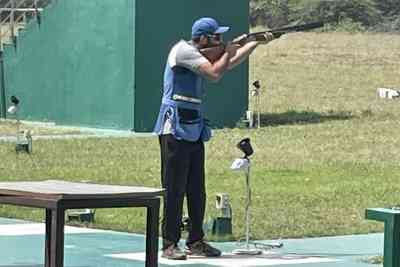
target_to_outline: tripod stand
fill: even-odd
[[[17,126],[16,139],[16,143],[15,150],[17,153],[21,152],[25,152],[29,154],[32,152],[32,138],[31,133],[29,130],[25,131],[21,131],[21,122],[18,115],[20,101],[16,96],[12,96],[11,95],[10,100],[12,104],[8,109],[7,112],[10,114],[15,116]]]
[[[246,196],[245,217],[245,224],[246,228],[245,232],[245,243],[244,248],[238,249],[233,250],[232,253],[234,254],[247,255],[258,255],[262,253],[262,250],[255,248],[251,249],[250,246],[250,215],[251,197],[250,176],[250,159],[246,157],[242,159],[245,161],[243,167],[245,173],[246,183],[246,192],[247,192]]]
[[[232,251],[233,254],[242,255],[258,255],[263,253],[263,250],[267,250],[275,248],[280,248],[284,245],[282,243],[270,244],[266,244],[250,241],[250,217],[251,197],[250,174],[250,165],[251,167],[249,156],[253,154],[253,150],[250,143],[250,139],[247,138],[240,141],[237,146],[241,151],[245,153],[244,157],[240,159],[236,159],[232,164],[231,169],[238,170],[244,170],[246,182],[246,196],[245,219],[246,231],[244,248],[236,249]],[[254,248],[250,248],[250,244],[254,246]],[[263,249],[259,249],[259,247]]]

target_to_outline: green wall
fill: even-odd
[[[169,49],[180,39],[190,39],[191,24],[198,18],[204,16],[213,16],[223,24],[231,26],[232,30],[226,36],[227,40],[248,31],[248,21],[249,5],[248,0],[206,0],[198,1],[176,0],[163,1],[135,0],[57,0],[54,5],[45,9],[40,27],[33,21],[19,36],[16,50],[10,46],[4,51],[5,69],[5,90],[8,101],[9,95],[16,95],[22,100],[20,116],[24,119],[38,121],[50,121],[65,125],[121,129],[132,129],[136,131],[152,131],[161,100],[162,80],[165,63]],[[206,100],[208,117],[216,127],[234,126],[247,109],[248,101],[248,64],[246,63],[226,74],[221,82],[208,85]]]
[[[136,71],[135,112],[135,131],[151,131],[157,116],[161,99],[162,80],[166,59],[170,48],[180,39],[191,39],[191,26],[198,17],[209,16],[216,18],[220,23],[231,26],[232,30],[224,38],[228,40],[248,31],[249,0],[210,0],[194,1],[180,0],[158,1],[137,0],[136,5],[136,54],[135,61]],[[246,63],[229,73],[217,84],[210,84],[207,88],[206,104],[207,108],[207,116],[216,127],[228,126],[234,126],[247,109],[248,103],[248,64]]]
[[[134,2],[130,0],[103,0],[99,1],[65,0],[58,0],[54,6],[45,9],[40,29],[34,21],[19,37],[17,51],[10,47],[5,50],[5,86],[7,98],[13,94],[21,97],[21,118],[38,121],[54,121],[59,124],[102,127],[103,128],[131,129],[133,124],[134,80],[134,6]]]

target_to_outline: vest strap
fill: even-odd
[[[201,104],[202,102],[202,100],[197,98],[189,97],[181,95],[175,94],[174,94],[172,98],[173,100],[177,101],[181,101],[197,104]]]
[[[185,109],[201,110],[201,105],[188,102],[181,101],[177,101],[167,98],[163,98],[162,100],[162,104],[174,107],[187,108]]]

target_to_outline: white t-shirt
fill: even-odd
[[[168,63],[171,68],[178,66],[186,68],[198,74],[200,74],[199,70],[199,66],[203,64],[209,62],[192,43],[182,40],[175,44],[171,50],[168,57]],[[164,124],[163,133],[161,134],[170,134],[172,125],[167,113],[167,117]]]

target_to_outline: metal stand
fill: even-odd
[[[250,215],[251,197],[250,176],[250,161],[249,157],[244,159],[247,160],[248,164],[244,171],[246,178],[246,190],[247,194],[246,199],[246,208],[245,212],[246,218],[246,240],[244,248],[238,249],[233,250],[232,253],[238,255],[258,255],[262,254],[262,250],[260,249],[255,248],[251,249],[250,246]]]
[[[282,243],[266,244],[254,242],[250,242],[250,217],[251,197],[250,174],[250,166],[251,166],[249,157],[254,153],[253,149],[250,143],[250,138],[245,138],[240,141],[236,146],[245,154],[243,158],[237,159],[232,163],[231,169],[236,170],[244,170],[246,179],[246,189],[247,193],[246,202],[245,214],[246,224],[246,232],[245,243],[244,248],[238,249],[232,251],[233,254],[242,255],[258,255],[263,253],[263,251],[272,249],[276,248],[280,248],[284,245]],[[254,246],[254,248],[250,248],[250,244]]]
[[[31,133],[29,130],[23,131],[21,131],[21,122],[18,115],[20,101],[16,96],[12,96],[11,95],[10,100],[12,104],[8,109],[7,112],[10,114],[14,115],[16,120],[17,126],[16,140],[16,144],[15,149],[17,153],[21,152],[25,152],[29,154],[32,152],[32,138]]]
[[[16,143],[15,150],[17,153],[21,152],[25,152],[29,154],[33,153],[32,152],[32,138],[31,134],[29,130],[22,131],[21,128],[21,123],[16,113],[17,124]]]
[[[246,200],[245,217],[246,223],[246,229],[245,244],[244,248],[238,249],[233,250],[232,252],[233,254],[242,255],[257,255],[262,254],[262,250],[260,249],[254,248],[250,248],[250,217],[251,197],[250,176],[250,161],[249,157],[244,159],[248,161],[248,165],[245,169],[246,185],[246,189],[247,193]]]
[[[247,194],[246,198],[245,217],[246,223],[245,221],[246,229],[245,240],[243,248],[233,250],[231,254],[242,255],[259,255],[266,251],[277,248],[283,247],[283,243],[279,242],[266,244],[258,242],[250,241],[250,218],[251,197],[250,174],[250,166],[251,166],[249,158],[245,157],[243,160],[247,162],[243,168],[245,173],[246,183],[246,188]],[[243,243],[242,239],[239,243]],[[255,248],[251,248],[252,245]]]
[[[257,127],[258,129],[261,128],[261,90],[261,85],[259,81],[257,79],[253,84],[254,88],[251,93],[252,96],[255,97],[255,104],[257,111]]]

